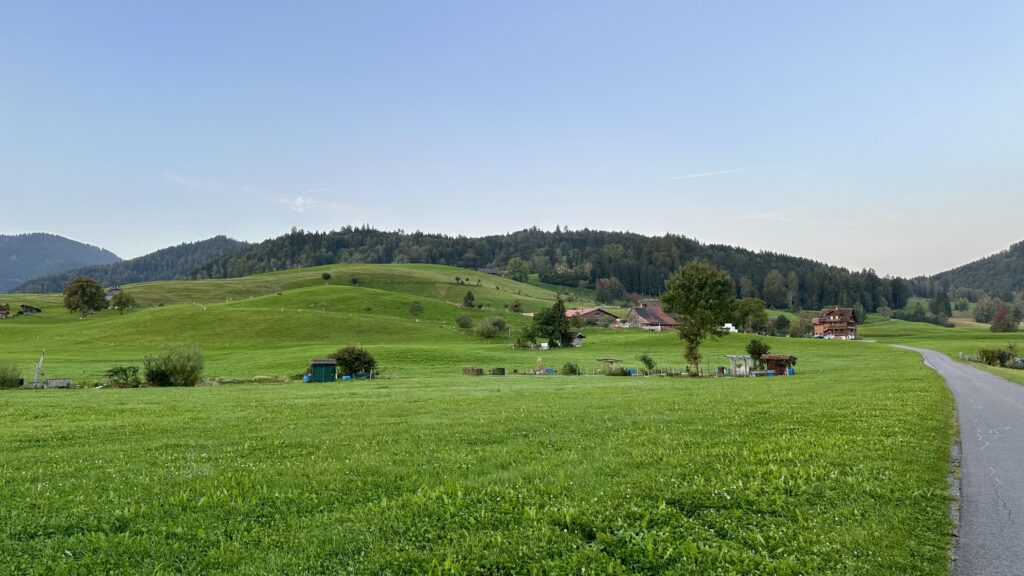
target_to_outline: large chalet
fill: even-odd
[[[856,339],[857,329],[853,308],[830,307],[822,310],[820,316],[812,319],[815,338],[848,340]]]

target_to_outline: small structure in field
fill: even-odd
[[[848,340],[856,339],[857,331],[857,323],[855,319],[853,308],[832,307],[823,309],[818,317],[811,319],[814,331],[813,338]]]
[[[738,333],[738,329],[731,323],[725,323],[720,329],[721,332],[728,333]]]
[[[765,354],[761,356],[761,360],[765,365],[767,370],[777,375],[792,375],[793,372],[792,367],[796,365],[797,359],[795,356],[780,354]]]
[[[314,359],[310,361],[309,378],[309,382],[333,382],[337,380],[337,361],[334,359],[326,358],[324,359]]]
[[[10,313],[9,311],[5,310],[0,310],[0,319],[5,319],[9,317]]]
[[[668,313],[658,304],[651,302],[641,302],[639,306],[632,308],[627,316],[626,321],[630,326],[642,328],[642,329],[657,332],[676,329],[679,325],[676,319]]]
[[[566,317],[572,320],[574,319],[585,324],[593,324],[606,325],[619,320],[617,316],[599,307],[592,307],[590,308],[584,308],[570,309],[565,312]]]
[[[756,363],[752,357],[748,355],[726,355],[730,362],[729,372],[728,374],[732,376],[749,376]]]
[[[33,306],[22,304],[20,308],[19,314],[28,315],[41,313],[42,311],[41,309]]]
[[[582,332],[578,332],[573,335],[572,343],[572,347],[577,348],[581,348],[583,345],[583,341],[586,337]]]

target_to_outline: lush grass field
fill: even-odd
[[[0,321],[0,359],[17,361],[27,374],[42,348],[47,352],[47,376],[97,382],[111,365],[132,364],[172,343],[199,345],[207,359],[207,377],[253,379],[260,376],[291,383],[206,386],[190,389],[0,390],[0,574],[180,573],[529,574],[946,574],[950,528],[946,479],[952,415],[951,395],[917,355],[880,344],[769,338],[773,351],[798,355],[797,376],[753,379],[461,376],[462,365],[523,371],[573,362],[594,371],[606,357],[638,367],[637,354],[648,353],[663,367],[682,368],[681,344],[674,334],[587,328],[584,348],[540,352],[510,349],[507,337],[486,341],[453,327],[456,315],[503,316],[514,328],[529,320],[503,308],[518,299],[528,311],[551,305],[554,292],[495,278],[480,279],[463,270],[424,266],[337,266],[222,281],[153,283],[126,288],[149,307],[122,315],[107,310],[83,321],[59,309],[59,296],[12,296],[6,301],[41,305],[43,315]],[[309,360],[352,342],[369,347],[386,371],[381,380],[316,385],[293,381]],[[733,335],[704,345],[706,369],[725,364],[724,354],[741,354],[749,336]],[[468,288],[488,307],[470,311],[457,306]],[[413,301],[423,305],[420,317],[408,313]],[[455,276],[470,277],[471,286],[454,284]]]
[[[0,574],[104,573],[611,574],[946,574],[949,525],[946,477],[951,401],[940,381],[911,353],[851,343],[818,356],[806,351],[798,377],[759,379],[622,378],[600,377],[411,378],[322,385],[248,385],[172,389],[11,391],[0,394],[0,433],[5,438],[0,481]]]

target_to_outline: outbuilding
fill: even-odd
[[[765,365],[767,370],[772,372],[776,375],[793,375],[792,367],[796,365],[797,359],[795,356],[779,354],[765,354],[761,356],[761,360]]]
[[[333,382],[337,380],[337,360],[328,358],[326,359],[314,359],[310,361],[309,381],[314,382]]]

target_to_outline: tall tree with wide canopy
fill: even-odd
[[[79,276],[69,283],[63,292],[63,306],[73,312],[78,311],[82,319],[92,312],[107,307],[107,302],[105,298],[105,292],[101,285],[89,277]]]
[[[694,260],[679,270],[666,282],[666,291],[661,298],[667,311],[679,314],[679,336],[685,343],[685,356],[692,368],[693,373],[699,373],[700,351],[700,344],[709,337],[716,338],[723,334],[721,327],[732,319],[736,306],[732,280],[729,274],[716,268],[706,261]]]

